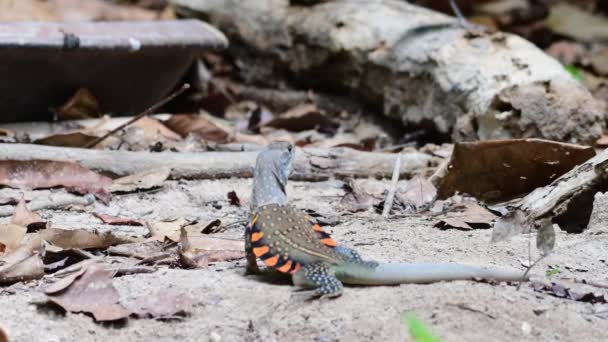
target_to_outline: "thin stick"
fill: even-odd
[[[400,173],[401,163],[401,155],[403,154],[399,153],[395,162],[395,166],[394,167],[392,176],[391,187],[388,193],[385,201],[382,215],[384,218],[388,218],[391,209],[393,204]]]
[[[117,127],[101,137],[98,138],[85,145],[83,148],[90,148],[94,147],[104,140],[113,135],[147,115],[152,114],[156,110],[162,106],[169,102],[182,93],[186,90],[190,88],[189,84],[185,83],[179,89],[175,91],[165,98],[148,108],[125,123]]]
[[[450,3],[451,8],[458,20],[462,28],[467,29],[473,29],[478,28],[481,26],[471,24],[464,16],[455,1],[456,0],[449,0],[449,5]]]

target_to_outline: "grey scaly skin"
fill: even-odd
[[[343,292],[343,283],[357,285],[393,285],[407,283],[428,283],[453,280],[492,279],[498,281],[517,281],[526,280],[519,271],[488,269],[480,267],[454,264],[380,264],[376,262],[363,260],[356,251],[344,246],[340,246],[318,225],[313,222],[304,213],[288,204],[286,190],[288,178],[293,169],[295,150],[291,143],[272,143],[258,155],[255,166],[250,221],[245,234],[245,247],[249,272],[258,272],[256,258],[260,258],[269,267],[291,275],[295,286],[312,289],[309,294],[313,297],[337,297]]]

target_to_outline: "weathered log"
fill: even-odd
[[[287,0],[171,0],[180,14],[202,17],[223,31],[231,41],[230,50],[241,67],[241,76],[248,83],[276,86],[282,84],[352,94],[381,110],[387,116],[400,119],[407,125],[433,129],[457,140],[540,137],[552,140],[591,143],[599,137],[604,121],[605,110],[600,102],[593,99],[589,92],[564,69],[561,64],[521,37],[504,33],[470,32],[455,19],[399,0],[337,0],[309,6],[298,6]]]
[[[124,176],[168,166],[172,168],[170,177],[174,179],[207,179],[237,177],[250,177],[258,152],[215,152],[185,153],[163,152],[159,153],[145,152],[98,150],[44,146],[23,144],[0,144],[0,160],[39,160],[72,161],[93,170],[117,176]],[[299,149],[296,158],[294,179],[307,180],[323,180],[332,177],[391,177],[397,155],[388,153],[363,152],[347,148],[323,149],[314,149]],[[439,158],[417,151],[403,151],[400,177],[407,178],[430,167],[438,164]]]

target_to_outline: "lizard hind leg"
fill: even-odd
[[[304,266],[292,276],[294,285],[304,288],[313,289],[306,291],[302,291],[299,293],[308,299],[321,298],[332,298],[340,296],[343,291],[343,285],[341,281],[336,278],[332,268],[328,265],[324,263],[313,263]]]
[[[362,262],[363,260],[359,253],[355,250],[348,247],[342,246],[344,245],[339,245],[335,247],[334,246],[334,250],[340,254],[352,260]]]

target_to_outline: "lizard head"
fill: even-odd
[[[285,190],[289,176],[293,170],[295,155],[295,148],[291,143],[285,142],[275,142],[270,144],[258,154],[254,171],[254,178],[252,202],[252,208],[254,209],[262,205],[271,203],[286,204],[286,194]]]

